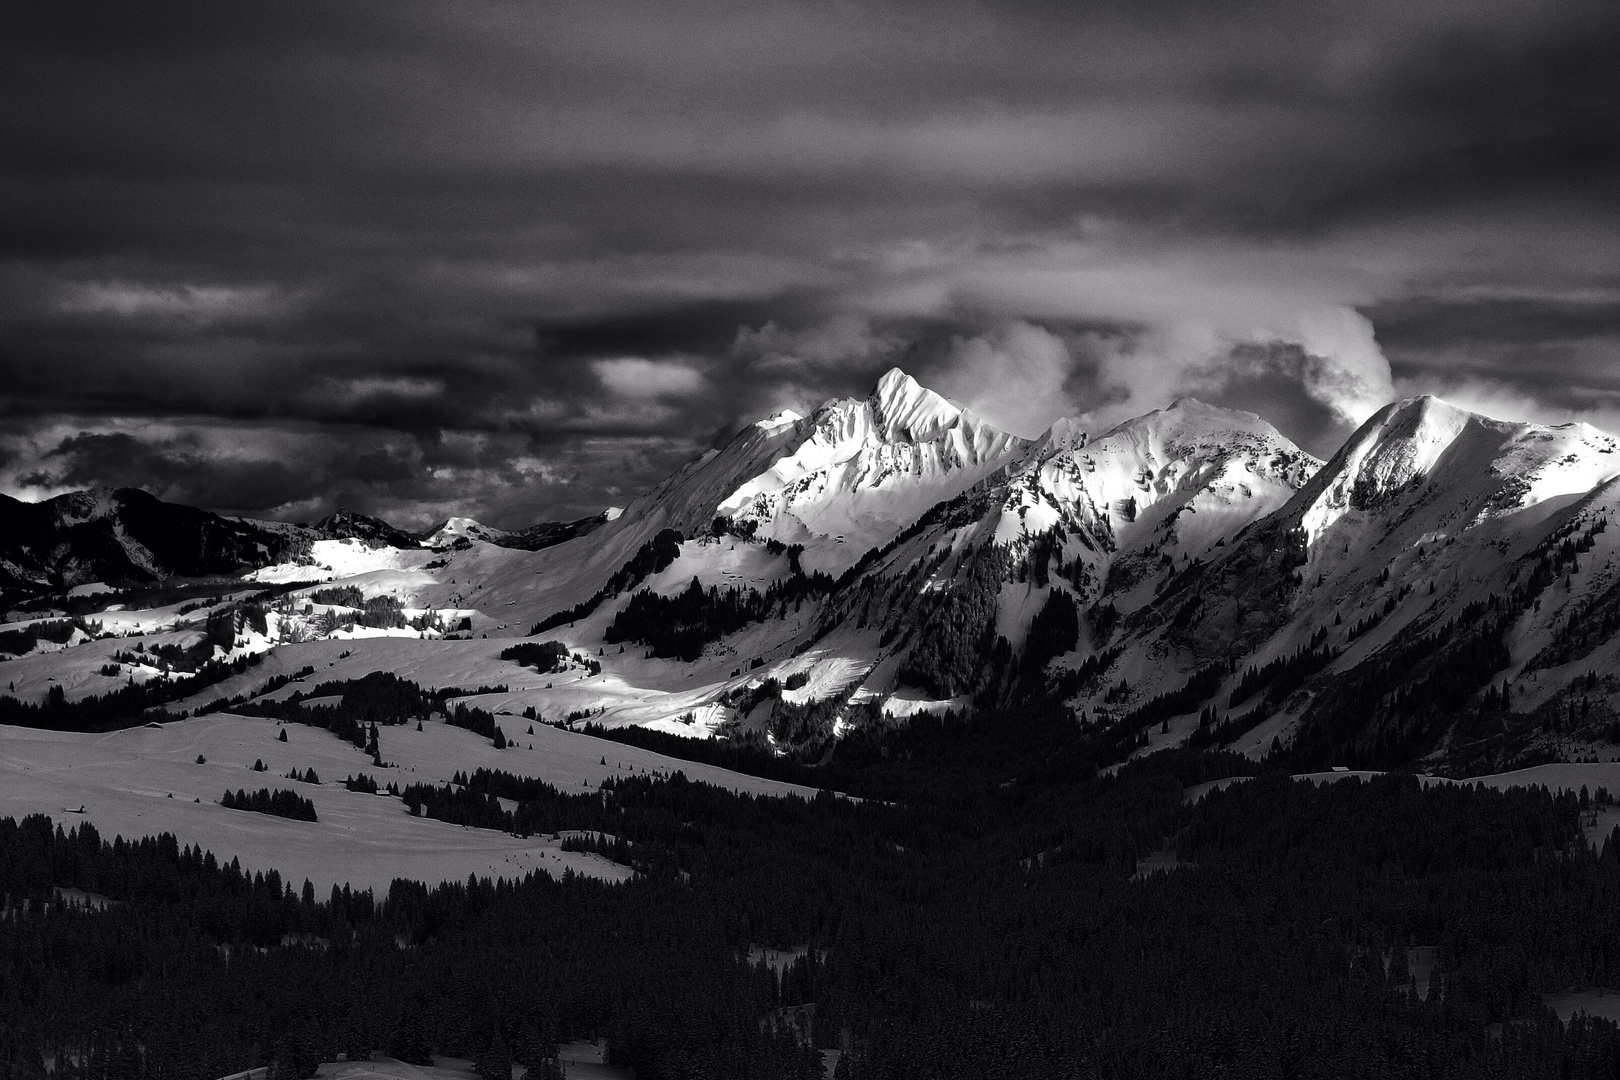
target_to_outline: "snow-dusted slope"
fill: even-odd
[[[433,559],[432,552],[416,547],[403,549],[359,540],[351,537],[339,540],[318,540],[309,545],[308,554],[299,562],[266,567],[246,575],[245,580],[274,584],[349,578],[378,571],[391,570],[395,571],[420,569]]]

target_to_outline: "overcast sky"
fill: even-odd
[[[458,513],[506,527],[581,516],[635,497],[680,463],[769,411],[860,393],[895,363],[1004,428],[1035,436],[1058,415],[1082,415],[1096,430],[1187,393],[1260,413],[1321,455],[1384,401],[1427,391],[1501,417],[1620,425],[1620,5],[1545,2],[1119,3],[401,3],[10,4],[0,21],[0,489],[27,499],[103,482],[229,512],[308,521],[341,504],[415,527]]]

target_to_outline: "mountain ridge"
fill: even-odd
[[[644,723],[692,734],[757,735],[814,754],[863,725],[897,722],[920,710],[1003,708],[1037,697],[1065,702],[1081,728],[1117,757],[1185,743],[1359,764],[1469,759],[1498,767],[1555,752],[1521,712],[1565,708],[1577,663],[1604,667],[1620,655],[1620,572],[1607,519],[1620,497],[1620,442],[1584,424],[1540,425],[1493,420],[1423,395],[1378,409],[1325,463],[1305,452],[1257,414],[1184,398],[1095,434],[1075,419],[1060,419],[1036,440],[1007,434],[893,368],[864,397],[832,399],[806,416],[780,411],[674,472],[622,512],[508,533],[458,518],[421,537],[353,513],[305,526],[227,527],[266,546],[255,558],[283,558],[322,529],[383,550],[337,549],[318,572],[266,565],[258,580],[354,582],[363,595],[392,591],[425,627],[467,622],[476,633],[508,638],[539,626],[579,654],[599,654],[603,670],[574,690],[527,688],[513,705],[595,714],[602,723]],[[87,492],[59,504],[68,530],[107,520],[117,493]],[[1612,703],[1583,690],[1585,715],[1620,718]],[[271,636],[299,622],[291,613],[268,623]]]

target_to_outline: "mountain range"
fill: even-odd
[[[422,535],[347,510],[309,526],[226,518],[131,490],[78,492],[35,505],[6,500],[0,540],[0,584],[24,615],[75,584],[236,574],[304,596],[345,584],[419,614],[422,655],[492,658],[498,641],[533,636],[597,658],[599,672],[512,690],[494,706],[735,739],[760,739],[813,756],[852,730],[930,712],[1061,706],[1115,760],[1170,745],[1219,746],[1325,764],[1484,770],[1591,753],[1612,741],[1620,586],[1608,524],[1620,469],[1617,440],[1583,423],[1552,426],[1496,421],[1423,396],[1381,408],[1326,463],[1303,451],[1258,415],[1184,399],[1100,433],[1063,419],[1034,441],[1003,432],[894,369],[864,398],[834,399],[805,417],[786,410],[749,426],[620,511],[508,533],[462,517]],[[272,615],[254,648],[272,651],[315,636],[353,650],[369,628],[321,629],[291,608]]]

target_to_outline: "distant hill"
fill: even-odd
[[[163,501],[138,488],[99,488],[62,495],[39,503],[24,503],[0,494],[0,588],[37,591],[66,588],[93,581],[148,582],[179,576],[226,575],[291,559],[320,534],[296,527],[268,526]]]
[[[384,543],[394,547],[403,548],[418,546],[424,536],[396,528],[383,519],[341,508],[334,513],[316,522],[310,528],[324,539],[355,539]]]

